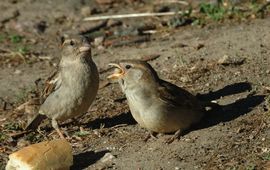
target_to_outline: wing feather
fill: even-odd
[[[60,88],[62,82],[59,69],[58,69],[52,73],[45,82],[45,85],[44,90],[43,90],[41,95],[42,101],[46,101],[45,100],[49,95],[55,91]]]
[[[32,99],[32,101],[36,101],[35,104],[39,103],[39,105],[42,105],[48,96],[55,91],[60,88],[62,81],[59,72],[59,70],[57,70],[52,73],[45,82],[45,86],[40,96],[36,96],[38,97],[34,99]],[[24,130],[37,129],[40,124],[46,117],[47,116],[39,114],[37,113],[33,113],[36,115],[32,115],[30,120]],[[33,104],[30,106],[34,106]],[[28,114],[30,114],[29,112]]]
[[[187,91],[175,85],[170,83],[163,80],[160,81],[160,85],[158,88],[159,97],[160,99],[168,104],[171,104],[175,106],[182,107],[190,108],[192,109],[197,108],[201,108],[201,107],[196,97]]]

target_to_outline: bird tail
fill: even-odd
[[[25,130],[33,130],[37,129],[39,125],[40,125],[43,120],[47,118],[46,116],[41,114],[37,114],[29,123],[28,121],[27,127],[26,125]]]

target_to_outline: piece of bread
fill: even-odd
[[[70,169],[70,167],[73,163],[72,149],[70,144],[65,140],[61,139],[57,140],[47,141],[35,144],[25,147],[18,151],[9,155],[9,160],[6,167],[6,170],[65,170]]]

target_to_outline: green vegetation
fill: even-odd
[[[212,21],[216,22],[221,21],[225,19],[233,19],[244,20],[244,19],[260,17],[262,18],[265,16],[266,12],[270,12],[269,11],[270,2],[266,3],[262,3],[256,0],[253,0],[246,3],[240,3],[242,4],[238,6],[235,4],[231,3],[231,1],[219,0],[218,1],[217,3],[211,3],[203,2],[199,4],[199,9],[194,9],[191,7],[182,14],[178,15],[174,17],[170,20],[168,21],[167,25],[174,28],[179,26],[188,25],[186,24],[197,25],[205,25],[207,22]],[[199,11],[197,12],[191,13],[194,11]]]
[[[217,4],[209,3],[201,3],[200,6],[200,13],[205,14],[210,18],[216,21],[217,21],[223,18],[227,11],[224,7],[223,5],[223,1],[221,1],[219,0]]]
[[[23,36],[19,35],[15,35],[17,34],[13,35],[10,35],[9,38],[12,43],[21,43],[23,39]]]
[[[20,54],[24,55],[28,53],[30,51],[28,47],[26,46],[22,46],[24,47],[18,47],[17,50]]]
[[[4,124],[4,129],[11,130],[17,130],[15,131],[20,130],[22,129],[20,124],[16,122],[14,122],[10,123]]]
[[[7,139],[8,136],[2,132],[0,132],[0,142],[1,142]]]
[[[16,34],[8,33],[4,33],[0,34],[0,42],[7,41],[9,41],[14,44],[22,43],[22,42],[24,38],[24,36]]]
[[[15,94],[17,104],[18,103],[25,101],[25,98],[26,100],[29,92],[25,87],[24,89],[22,89],[19,93]]]
[[[266,153],[268,154],[263,155],[263,158],[262,156],[263,160],[265,160],[270,161],[270,153]]]
[[[255,170],[256,169],[256,165],[252,164],[253,165],[248,165],[246,168],[246,170]]]
[[[189,9],[182,14],[177,15],[168,21],[167,24],[169,27],[174,28],[192,23],[194,18],[191,16],[192,12],[192,8],[190,6]]]
[[[36,143],[41,142],[44,138],[41,134],[34,132],[32,132],[28,134],[25,138],[25,140],[30,141],[32,143]]]
[[[25,44],[23,40],[25,39],[25,37],[21,35],[9,33],[4,33],[6,34],[0,34],[0,42],[11,42],[11,44],[14,44],[13,50],[10,51],[15,52],[17,52],[23,55],[24,55],[30,52],[29,47],[27,44]]]
[[[86,136],[90,134],[88,131],[77,131],[79,132],[75,132],[74,135],[81,137]]]

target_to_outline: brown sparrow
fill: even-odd
[[[199,122],[203,116],[203,108],[198,100],[191,94],[185,90],[175,85],[165,81],[159,78],[155,70],[145,61],[133,60],[123,60],[119,62],[108,64],[116,68],[115,72],[107,78],[114,80],[118,80],[122,90],[126,96],[131,113],[135,120],[143,127],[153,132],[162,133],[169,133],[176,132],[174,136],[167,141],[169,143],[175,139],[180,137],[182,131],[188,129],[191,125]]]
[[[60,132],[57,121],[64,121],[68,119],[73,118],[87,112],[87,111],[94,100],[96,96],[98,90],[99,82],[99,76],[98,71],[96,65],[93,61],[91,55],[91,51],[89,43],[85,37],[76,37],[65,40],[62,45],[62,51],[61,53],[62,57],[60,61],[58,70],[46,81],[45,88],[42,95],[42,102],[41,106],[39,110],[39,114],[30,122],[26,128],[26,130],[31,129],[36,129],[41,122],[45,118],[43,117],[48,117],[52,119],[52,125],[57,131],[61,138],[63,138],[63,134]]]

